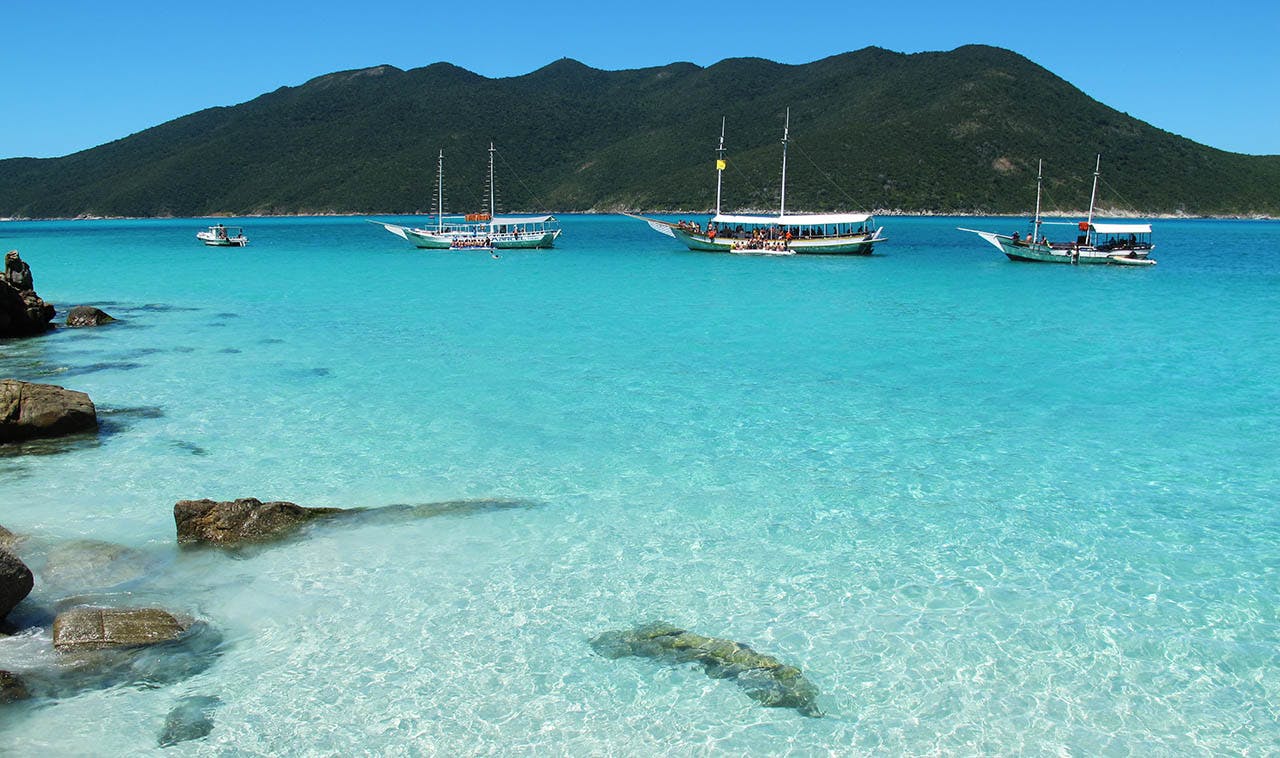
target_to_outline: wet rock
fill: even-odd
[[[0,549],[5,549],[12,550],[13,546],[19,541],[19,537],[4,527],[0,525]]]
[[[0,337],[22,337],[40,334],[52,328],[51,322],[55,314],[54,306],[46,303],[35,294],[30,267],[20,257],[17,250],[6,253],[4,270],[0,277]]]
[[[0,548],[0,620],[4,619],[17,604],[27,597],[33,587],[33,576],[31,570],[15,555],[6,549]]]
[[[59,436],[97,429],[96,409],[87,394],[52,385],[39,384],[3,379],[0,383],[0,443],[19,441],[34,438]]]
[[[213,714],[223,702],[217,696],[189,696],[181,699],[175,707],[167,715],[163,729],[158,740],[158,747],[168,747],[179,743],[203,738],[213,730]]]
[[[466,515],[489,511],[531,507],[528,501],[488,499],[452,501],[418,504],[397,504],[380,507],[336,508],[310,508],[283,501],[264,503],[252,497],[233,501],[191,500],[179,501],[173,509],[179,544],[207,544],[228,547],[277,541],[294,534],[305,525],[318,520],[360,525],[396,523],[447,515]]]
[[[58,651],[65,652],[154,645],[179,639],[192,625],[192,620],[179,618],[160,608],[122,608],[78,607],[59,614],[53,624],[53,645]]]
[[[334,508],[306,508],[290,502],[281,501],[263,502],[253,498],[243,498],[232,501],[186,500],[177,502],[174,507],[174,513],[178,542],[184,544],[203,543],[224,546],[274,541],[287,536],[309,522],[343,512]]]
[[[93,327],[116,321],[116,319],[96,307],[82,305],[71,308],[66,319],[66,326],[71,327]]]
[[[136,581],[148,575],[153,570],[154,560],[141,551],[118,544],[95,540],[73,540],[55,544],[48,550],[43,566],[38,566],[42,587],[47,586],[62,592],[82,592],[113,589]]]
[[[10,671],[0,670],[0,705],[30,698],[30,694],[23,679]]]
[[[816,687],[804,677],[799,669],[757,652],[746,645],[728,640],[695,634],[668,623],[661,622],[627,630],[606,631],[589,641],[596,653],[610,659],[632,656],[651,658],[669,663],[699,663],[710,677],[732,679],[754,700],[768,707],[794,708],[803,715],[817,717],[822,715],[816,701],[819,693]]]

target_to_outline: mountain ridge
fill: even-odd
[[[446,210],[478,210],[488,142],[498,142],[500,211],[708,208],[714,203],[714,156],[722,114],[728,123],[729,170],[725,174],[725,207],[776,207],[783,109],[791,105],[793,151],[788,170],[788,209],[892,208],[924,212],[1024,213],[1034,201],[1035,161],[1044,156],[1048,199],[1062,209],[1086,206],[1095,150],[1103,153],[1103,179],[1125,191],[1104,193],[1102,204],[1151,214],[1280,215],[1280,156],[1247,156],[1200,145],[1097,102],[1058,76],[1009,50],[971,44],[945,52],[899,53],[872,46],[797,65],[757,58],[730,58],[704,67],[686,62],[607,72],[564,57],[518,77],[488,78],[444,61],[405,70],[386,64],[330,73],[268,92],[238,105],[207,108],[96,147],[57,158],[0,159],[0,217],[253,215],[327,213],[410,213],[430,210],[437,150],[445,150]]]

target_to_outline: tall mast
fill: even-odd
[[[443,231],[443,150],[440,148],[438,159],[438,177],[437,200],[437,231]]]
[[[717,161],[716,165],[717,171],[716,210],[716,216],[719,216],[721,211],[721,197],[722,175],[724,169],[726,165],[725,160],[725,149],[724,145],[725,131],[725,117],[722,116],[722,130],[719,141],[719,146],[717,150]]]
[[[1088,217],[1088,223],[1091,227],[1094,213],[1094,207],[1096,200],[1097,189],[1100,172],[1100,154],[1098,154],[1093,177],[1093,185],[1091,195]],[[1085,233],[1088,234],[1087,228]]]
[[[780,216],[785,216],[786,166],[787,148],[789,137],[789,106],[786,111],[786,120],[784,128],[784,135],[782,141],[783,148],[782,169]]]
[[[1031,242],[1033,243],[1039,239],[1039,233],[1041,225],[1040,215],[1041,205],[1042,169],[1043,161],[1041,158],[1038,163],[1037,182],[1037,191],[1033,232]]]
[[[495,149],[492,141],[488,150],[489,156],[489,209],[490,221],[496,215],[494,177],[494,157]]]

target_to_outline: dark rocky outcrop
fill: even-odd
[[[31,570],[15,555],[4,548],[0,548],[0,621],[4,618],[17,604],[27,597],[33,587],[33,576]]]
[[[192,625],[192,619],[181,619],[162,609],[154,608],[107,608],[82,606],[65,611],[56,617],[53,627],[53,646],[59,651],[66,652],[155,645],[178,640]]]
[[[525,501],[488,499],[452,501],[418,504],[398,504],[372,508],[309,508],[285,501],[263,502],[254,498],[244,498],[232,501],[184,500],[175,504],[174,513],[178,541],[182,544],[205,544],[223,547],[266,543],[286,538],[313,521],[340,521],[345,524],[396,523],[440,516],[473,514],[482,512],[530,507],[531,503]]]
[[[29,698],[30,694],[23,679],[10,671],[0,670],[0,704],[8,703]]]
[[[4,271],[0,276],[0,337],[22,337],[40,334],[52,328],[51,322],[55,315],[54,306],[46,303],[35,294],[30,268],[14,249],[6,254]]]
[[[222,546],[267,542],[283,538],[314,519],[332,516],[344,511],[336,508],[306,508],[290,502],[281,501],[263,502],[253,498],[243,498],[232,501],[186,500],[177,502],[173,508],[178,541],[184,544],[203,543]]]
[[[4,378],[0,383],[0,443],[10,442],[42,437],[51,437],[93,430],[98,426],[95,407],[87,394],[52,385],[30,383]]]
[[[213,719],[214,711],[223,703],[217,696],[189,696],[181,699],[167,715],[163,729],[158,740],[158,747],[168,747],[179,743],[203,738],[211,732],[214,726]]]
[[[82,305],[73,307],[68,313],[65,324],[69,327],[91,327],[98,326],[118,320],[96,307]]]
[[[610,659],[632,656],[651,658],[671,663],[697,662],[713,678],[731,678],[754,700],[768,707],[794,708],[803,715],[817,717],[822,715],[817,703],[818,690],[796,667],[783,664],[774,658],[758,653],[746,645],[728,640],[694,634],[671,624],[661,622],[627,630],[607,631],[589,641],[596,653]]]

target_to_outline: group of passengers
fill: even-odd
[[[483,237],[454,237],[451,242],[451,247],[456,249],[469,248],[487,248],[492,246],[490,237],[487,236]]]
[[[735,251],[755,250],[776,251],[784,251],[789,250],[790,236],[789,234],[783,239],[734,239],[731,245],[731,249]]]

